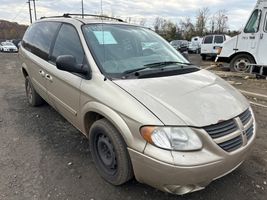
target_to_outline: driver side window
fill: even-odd
[[[251,16],[244,30],[245,33],[257,33],[259,29],[261,18],[261,10],[258,10],[258,9],[254,11]]]
[[[76,61],[78,64],[82,64],[83,63],[84,55],[83,47],[82,46],[77,32],[73,26],[67,24],[63,24],[58,34],[58,36],[55,42],[55,45],[53,51],[51,60],[55,63],[58,56],[63,55],[71,55],[75,57]]]

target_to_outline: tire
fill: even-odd
[[[91,154],[97,170],[102,177],[108,182],[114,185],[121,185],[132,179],[133,175],[132,165],[130,159],[127,149],[127,147],[122,137],[115,127],[106,119],[101,119],[93,123],[90,129],[89,134],[89,139]]]
[[[230,70],[236,72],[249,72],[250,68],[250,67],[246,65],[249,64],[255,64],[255,61],[253,57],[247,54],[241,54],[234,56],[235,57],[231,60],[230,65]]]
[[[29,77],[28,75],[25,79],[25,86],[26,94],[28,101],[29,104],[34,107],[41,105],[45,102],[44,101],[40,95],[36,92],[33,86]]]
[[[205,61],[206,59],[206,55],[202,55],[202,60]]]

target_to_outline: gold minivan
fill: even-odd
[[[102,16],[90,16],[83,18],[76,15],[65,14],[61,17],[44,18],[31,25],[25,34],[19,53],[21,60],[27,96],[30,106],[39,106],[45,101],[49,104],[85,135],[89,138],[92,157],[99,173],[105,180],[114,185],[120,185],[135,177],[139,182],[148,184],[163,191],[175,194],[184,194],[202,189],[211,182],[229,173],[238,167],[245,159],[249,153],[256,135],[256,125],[254,115],[248,101],[234,88],[217,76],[192,64],[187,60],[166,41],[150,29],[125,23],[121,20]]]

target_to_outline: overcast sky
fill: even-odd
[[[127,17],[133,17],[137,21],[144,17],[148,20],[146,25],[151,26],[154,18],[158,16],[164,17],[178,23],[182,17],[191,17],[193,22],[195,19],[197,10],[203,7],[209,7],[211,15],[220,9],[226,9],[229,19],[229,28],[232,30],[239,30],[246,22],[250,14],[256,3],[256,0],[103,0],[103,12],[110,15],[119,16],[124,19]],[[37,12],[37,17],[56,15],[61,15],[66,12],[79,13],[81,12],[81,0],[36,0]],[[13,21],[24,24],[29,24],[29,16],[28,5],[25,0],[0,0],[0,19],[3,19]],[[84,5],[85,13],[100,13],[101,9],[101,0],[84,0]]]

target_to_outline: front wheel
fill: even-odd
[[[121,185],[129,180],[133,177],[133,173],[132,166],[126,145],[122,137],[115,127],[106,119],[100,119],[94,123],[90,129],[89,138],[91,154],[97,169],[100,175],[108,182],[114,185]]]
[[[250,67],[249,64],[255,64],[254,58],[251,56],[247,54],[240,54],[238,55],[237,55],[232,59],[230,63],[230,67],[231,71],[240,72],[248,72],[250,71]]]

